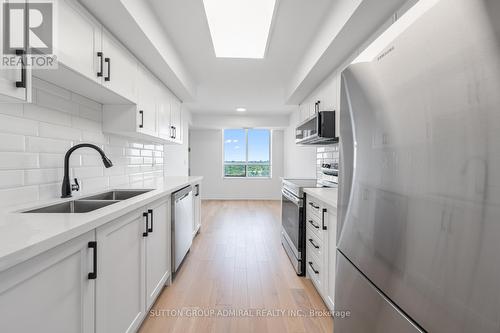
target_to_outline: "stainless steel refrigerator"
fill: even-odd
[[[500,0],[439,0],[393,40],[370,61],[353,64],[342,73],[340,121],[340,173],[335,310],[350,311],[344,319],[334,318],[335,333],[476,332],[487,333],[500,332]]]

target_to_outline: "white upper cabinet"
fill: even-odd
[[[163,90],[160,94],[159,102],[157,105],[158,115],[158,134],[160,138],[167,140],[173,140],[173,132],[171,126],[171,109],[170,105],[171,97],[170,93],[166,90]]]
[[[102,72],[103,58],[100,54],[101,50],[101,44],[102,26],[75,0],[60,0],[55,3],[57,6],[57,12],[58,38],[56,54],[57,54],[59,63],[64,65],[92,80],[100,83],[102,78]]]
[[[9,69],[0,68],[0,102],[31,102],[31,71],[20,64],[17,67]],[[4,55],[4,39],[3,24],[0,24],[0,54]],[[0,7],[0,16],[3,20],[5,16],[3,2]],[[17,56],[16,59],[20,59]]]
[[[172,132],[173,130],[172,138],[174,142],[181,143],[182,141],[182,134],[181,111],[181,102],[175,97],[174,96],[171,100],[171,122]]]
[[[157,112],[156,107],[157,99],[158,83],[156,79],[147,69],[140,65],[139,67],[137,98],[137,115],[139,118],[137,130],[142,133],[156,137],[158,136],[157,119]]]
[[[132,54],[118,41],[108,32],[104,28],[102,35],[102,54],[104,58],[103,61],[103,85],[111,90],[133,102],[137,102],[137,93],[136,88],[138,79],[138,62]]]

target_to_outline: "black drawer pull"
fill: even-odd
[[[104,78],[105,81],[110,81],[110,77],[111,73],[110,72],[111,70],[110,65],[111,67],[110,62],[111,64],[110,58],[105,58],[104,60],[107,64],[108,69],[108,73],[107,77]]]
[[[96,279],[97,275],[97,242],[95,241],[91,241],[89,242],[88,243],[88,248],[94,249],[93,250],[93,271],[89,273],[88,274],[88,279]]]
[[[314,262],[309,261],[309,265],[315,274],[319,274],[319,271],[314,268],[313,263]]]
[[[316,205],[312,202],[309,202],[309,205],[315,209],[319,209],[320,207]]]
[[[150,228],[148,228],[148,233],[152,233],[153,231],[153,211],[154,210],[150,209],[148,211],[148,215],[149,213],[151,218],[150,223]]]
[[[325,215],[327,211],[327,210],[325,207],[322,211],[322,228],[323,230],[327,230],[327,226],[325,224]]]
[[[16,87],[19,88],[26,88],[26,66],[24,57],[25,51],[21,49],[19,49],[15,51],[16,55],[21,57],[21,79],[20,81],[16,81]]]
[[[97,57],[99,57],[100,61],[99,60],[100,67],[100,71],[97,72],[97,77],[102,77],[103,75],[103,53],[101,52],[97,52]]]
[[[141,123],[139,124],[139,128],[143,128],[144,126],[144,111],[142,110],[140,110],[139,113],[141,117]]]
[[[312,245],[314,248],[319,249],[320,247],[320,246],[314,243],[313,239],[309,239],[309,241]]]
[[[143,237],[147,237],[148,236],[149,224],[149,214],[146,212],[144,212],[143,215],[144,218],[145,216],[145,229],[146,231],[142,233]]]
[[[313,222],[315,221],[312,220],[307,221],[315,228],[318,229],[320,228],[320,226]]]

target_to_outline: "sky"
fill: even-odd
[[[269,161],[269,151],[270,131],[265,129],[248,129],[248,161]],[[226,129],[224,132],[224,147],[225,161],[245,161],[246,157],[245,136],[245,129]]]

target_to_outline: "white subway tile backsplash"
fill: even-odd
[[[63,169],[33,169],[29,170],[25,170],[25,185],[29,185],[52,183],[62,180],[63,174]]]
[[[103,172],[104,167],[98,166],[100,167],[81,167],[73,168],[72,178],[91,178],[103,176],[104,170]]]
[[[35,136],[38,135],[38,122],[32,120],[9,116],[0,114],[0,133],[11,133],[27,135],[31,135]],[[5,106],[1,105],[0,109]]]
[[[29,168],[38,168],[38,155],[34,153],[20,153],[0,152],[0,169],[9,170],[15,170]]]
[[[38,200],[38,186],[31,186],[29,187],[19,187],[7,189],[0,190],[0,207],[3,207],[20,204],[27,202],[30,202]]]
[[[6,188],[19,187],[24,185],[24,174],[22,170],[11,170],[7,171],[0,171],[0,189]]]
[[[0,207],[30,202],[38,200],[56,199],[60,197],[65,152],[71,147],[82,142],[93,143],[104,149],[114,166],[107,169],[103,167],[101,156],[94,150],[87,148],[79,149],[72,154],[70,161],[70,176],[78,178],[83,189],[79,192],[74,192],[75,196],[99,191],[109,186],[127,188],[132,188],[146,186],[153,187],[159,179],[163,179],[163,157],[164,145],[102,133],[102,105],[85,97],[36,78],[33,81],[33,104],[0,104]]]
[[[110,176],[109,179],[109,186],[113,187],[116,186],[124,185],[128,184],[129,180],[129,177],[125,175],[120,175],[118,176]]]
[[[44,107],[62,112],[69,113],[74,115],[78,115],[79,109],[79,105],[75,102],[69,100],[70,96],[68,96],[68,99],[62,97],[54,94],[52,94],[42,90],[37,90],[37,98],[36,103],[41,106]]]
[[[80,141],[82,137],[82,133],[81,130],[76,129],[68,127],[46,123],[40,123],[39,128],[39,136],[41,137],[50,138],[63,139],[75,141]]]
[[[75,93],[71,93],[71,100],[77,103],[80,107],[84,107],[90,109],[92,109],[98,111],[102,111],[102,105],[90,99]]]
[[[99,122],[83,118],[77,117],[73,117],[72,120],[72,124],[74,128],[82,129],[82,130],[94,132],[102,132],[102,124]]]
[[[24,117],[30,119],[62,125],[67,126],[71,126],[71,115],[61,112],[41,107],[35,104],[24,104]]]
[[[80,106],[79,109],[79,116],[86,119],[92,120],[97,122],[101,122],[102,120],[102,111],[89,108],[84,106]]]
[[[34,137],[26,137],[26,150],[29,152],[54,153],[64,153],[72,146],[72,142],[67,140],[61,140],[48,138]]]
[[[4,103],[6,104],[1,104],[0,111],[0,113],[8,115],[18,116],[22,116],[23,114],[23,104],[19,103],[14,103],[10,104]]]
[[[0,151],[11,152],[23,152],[25,149],[25,137],[21,135],[9,134],[4,134],[0,133]]]

